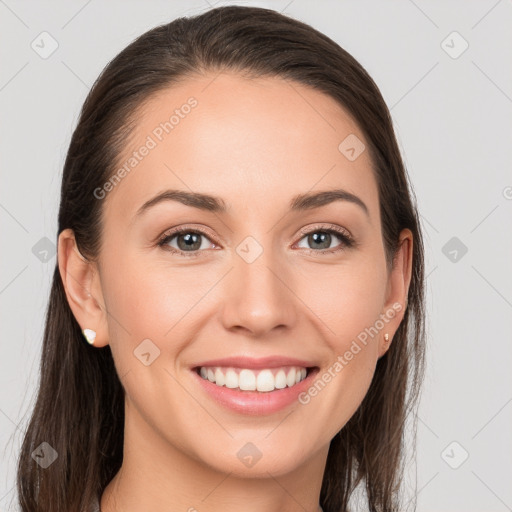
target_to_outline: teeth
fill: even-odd
[[[232,368],[210,367],[200,367],[200,373],[201,377],[219,386],[226,386],[227,388],[251,391],[268,392],[293,386],[306,378],[307,372],[306,368],[296,367],[287,367],[257,370]]]
[[[284,370],[279,370],[276,375],[275,378],[275,388],[280,389],[284,389],[287,385],[287,379],[286,374]]]
[[[237,386],[242,390],[256,390],[256,377],[253,371],[246,369],[240,371],[238,378],[239,385]]]
[[[287,377],[287,383],[288,387],[294,386],[296,377],[296,372],[294,368],[292,368],[288,374]]]
[[[276,389],[275,384],[275,379],[271,371],[272,370],[262,370],[258,375],[256,381],[256,389],[261,392],[265,392],[272,391]]]
[[[232,369],[228,370],[225,376],[225,383],[226,387],[231,388],[237,388],[238,386],[238,377],[236,373],[232,370],[230,370]]]
[[[222,386],[225,384],[225,377],[221,370],[218,367],[215,371],[215,381],[217,385]]]

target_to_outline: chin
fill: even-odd
[[[303,448],[300,453],[294,454],[288,449],[276,449],[272,447],[264,447],[258,448],[255,443],[248,442],[246,443],[238,443],[234,452],[222,450],[222,452],[210,453],[208,457],[201,457],[202,461],[216,471],[240,478],[268,478],[269,474],[275,477],[287,474],[295,470],[301,465],[305,463],[304,452]]]

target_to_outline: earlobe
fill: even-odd
[[[379,354],[378,359],[379,359],[386,353],[389,348],[390,342],[390,338],[389,333],[386,332],[383,337],[383,341],[384,340],[379,348]]]
[[[93,345],[97,334],[96,333],[94,330],[86,328],[87,329],[83,329],[82,332],[85,338],[89,344]]]
[[[108,335],[105,308],[100,305],[103,301],[99,279],[93,263],[86,260],[77,248],[74,233],[70,228],[61,232],[58,239],[58,259],[59,271],[69,305],[75,318],[80,326],[85,339],[92,345],[99,347],[108,345]]]
[[[394,335],[404,317],[408,302],[408,293],[412,274],[413,254],[413,239],[412,232],[408,229],[403,229],[399,238],[398,249],[394,258],[392,268],[388,280],[387,295],[383,313],[387,316],[392,316],[385,328],[388,340],[384,334],[381,338],[379,350],[379,357],[385,354],[389,348]]]

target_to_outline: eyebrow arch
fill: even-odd
[[[136,218],[155,205],[164,201],[176,201],[188,206],[215,213],[225,213],[227,210],[226,204],[223,199],[206,194],[179,190],[165,190],[144,203],[139,209],[135,215]],[[290,203],[290,210],[295,212],[313,209],[321,207],[336,201],[346,201],[358,205],[369,217],[369,212],[365,203],[357,196],[349,192],[342,189],[334,189],[332,190],[301,194],[293,197]]]
[[[298,195],[293,198],[290,204],[290,209],[293,211],[302,211],[317,208],[331,203],[335,201],[346,201],[358,205],[369,217],[369,211],[365,203],[357,196],[349,192],[342,189],[334,189],[332,190],[324,191],[313,193],[307,193]]]

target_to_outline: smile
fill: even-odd
[[[288,387],[292,387],[304,380],[308,374],[308,368],[295,366],[264,369],[255,370],[251,369],[230,367],[207,367],[203,366],[197,369],[198,374],[204,379],[219,386],[242,391],[247,391],[270,392]]]

